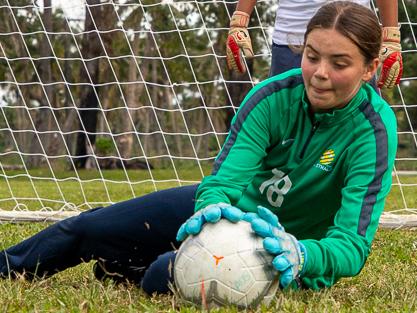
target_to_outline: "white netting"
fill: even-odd
[[[225,41],[230,17],[237,1],[150,1],[50,0],[38,1],[0,0],[0,209],[0,220],[56,220],[95,206],[102,206],[166,187],[199,182],[210,171],[210,167],[225,138],[230,120],[247,91],[256,83],[266,78],[269,70],[271,33],[277,2],[259,0],[250,23],[250,31],[256,56],[248,64],[249,74],[240,77],[228,72],[225,61]],[[400,18],[403,42],[404,72],[401,86],[384,94],[396,112],[399,124],[399,149],[393,180],[393,190],[387,202],[387,211],[382,222],[386,227],[415,226],[417,147],[415,132],[417,113],[415,102],[417,47],[414,31],[417,19],[414,1],[402,0],[400,4]]]

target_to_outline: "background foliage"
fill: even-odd
[[[225,42],[229,17],[236,2],[210,1],[163,1],[149,0],[138,2],[133,0],[116,2],[89,0],[85,2],[85,19],[74,20],[65,15],[59,7],[50,8],[51,0],[44,0],[44,7],[37,7],[35,1],[15,0],[12,6],[3,0],[0,9],[0,90],[2,95],[0,121],[0,148],[11,153],[1,156],[2,163],[27,164],[29,168],[44,166],[48,162],[63,164],[68,167],[89,168],[106,165],[89,157],[96,152],[96,141],[98,137],[112,141],[116,149],[109,150],[105,157],[141,162],[147,159],[154,166],[169,166],[169,156],[201,159],[212,158],[216,155],[226,134],[231,119],[244,96],[254,83],[267,78],[270,64],[270,28],[273,24],[276,6],[275,2],[259,1],[250,24],[256,58],[248,62],[249,74],[239,76],[228,71],[225,62]],[[400,89],[384,92],[384,96],[397,112],[400,128],[400,156],[416,157],[415,132],[417,115],[415,99],[417,62],[415,32],[417,17],[416,0],[406,0],[399,4],[404,63],[404,78]],[[402,162],[400,168],[413,168],[416,163]],[[23,159],[19,159],[18,152],[23,153]]]

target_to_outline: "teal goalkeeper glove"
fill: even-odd
[[[264,238],[263,243],[265,250],[275,256],[272,263],[274,267],[280,274],[280,284],[282,288],[286,288],[302,273],[303,267],[306,263],[307,257],[306,251],[304,245],[297,240],[293,235],[286,233],[284,228],[279,222],[277,216],[267,209],[259,206],[257,217],[251,216],[250,221],[253,231],[260,236]]]
[[[203,209],[198,211],[192,216],[184,223],[182,224],[177,233],[176,240],[178,241],[182,241],[189,235],[195,235],[199,233],[204,223],[208,222],[210,223],[214,223],[218,222],[221,218],[225,218],[230,221],[235,223],[243,219],[245,213],[239,209],[228,204],[222,203],[211,205]]]

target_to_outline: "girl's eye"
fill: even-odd
[[[347,67],[348,65],[345,63],[336,63],[334,64],[335,68],[339,69],[343,69]]]
[[[307,55],[308,60],[311,62],[316,62],[318,59],[316,56],[312,55]]]

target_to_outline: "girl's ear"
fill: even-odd
[[[365,81],[369,81],[375,75],[377,70],[380,63],[380,62],[379,58],[374,58],[366,67],[366,69],[364,74],[362,78],[364,82]]]

